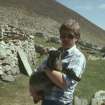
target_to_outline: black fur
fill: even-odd
[[[40,92],[40,95],[44,96],[45,93],[46,95],[47,91],[50,91],[53,86],[56,86],[52,83],[53,82],[49,80],[49,79],[44,72],[39,70],[39,71],[33,73],[30,78],[29,82],[31,86],[35,86],[34,87],[39,94]],[[57,64],[56,63],[59,58],[60,53],[57,49],[57,51],[53,50],[55,51],[50,51],[49,54],[47,62],[47,67],[51,70],[55,69],[56,70],[57,70],[56,66]]]

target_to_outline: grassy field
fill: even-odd
[[[80,97],[87,98],[90,102],[90,100],[93,96],[96,91],[103,90],[105,89],[105,60],[87,60],[87,63],[86,70],[82,78],[82,79],[76,88],[75,95],[79,96]],[[0,105],[34,105],[32,99],[29,94],[28,87],[29,87],[28,84],[29,78],[27,76],[20,74],[22,75],[19,75],[16,79],[16,81],[12,83],[8,83],[0,82]],[[41,38],[40,41],[37,41],[43,43],[43,45],[49,46],[53,46],[58,47],[58,45],[45,43],[45,41],[41,41]],[[38,64],[42,61],[43,57],[39,58],[39,56],[37,53],[37,64]],[[37,40],[37,39],[38,38],[34,39]]]
[[[87,64],[86,72],[84,74],[82,80],[78,85],[76,89],[75,94],[80,97],[87,98],[89,100],[90,100],[95,92],[99,90],[105,89],[105,61],[88,61]],[[32,100],[29,94],[28,87],[28,77],[24,75],[20,75],[19,77],[18,75],[16,82],[12,83],[5,83],[1,82],[0,85],[0,105],[34,105]]]
[[[15,82],[11,83],[7,83],[1,82],[0,85],[0,105],[34,105],[30,96],[29,93],[28,88],[29,90],[28,85],[28,77],[24,75],[19,75],[16,80]]]
[[[88,100],[92,99],[90,98],[94,96],[93,95],[96,91],[103,90],[105,89],[105,60],[101,61],[103,60],[98,60],[94,61],[87,61],[87,65],[86,70],[81,81],[80,82],[77,87],[76,90],[75,94],[81,97],[87,98]]]

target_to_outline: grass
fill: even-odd
[[[19,75],[16,80],[16,81],[11,83],[7,83],[1,82],[0,85],[0,105],[31,105],[29,104],[34,105],[31,98],[29,94],[29,93],[28,89],[29,91],[28,80],[29,78],[27,76],[23,75]]]
[[[82,78],[82,79],[78,85],[76,89],[75,94],[81,97],[82,97],[86,98],[90,101],[96,91],[103,90],[105,89],[105,82],[104,84],[105,78],[105,68],[104,70],[105,66],[105,60],[102,60],[90,61],[91,60],[87,61],[87,65],[86,70]]]
[[[96,91],[103,90],[105,89],[105,68],[104,70],[105,66],[105,60],[96,60],[90,61],[92,60],[87,60],[87,63],[86,70],[83,75],[82,80],[81,80],[76,88],[75,95],[88,99],[88,101],[90,101]],[[29,88],[28,84],[29,78],[26,76],[22,74],[20,75],[16,78],[16,81],[12,83],[8,83],[0,82],[0,105],[34,105],[32,99],[29,94]],[[35,38],[36,42],[42,44],[46,46],[51,46],[58,47],[58,45],[51,43],[50,44],[45,42],[45,41],[40,38],[36,37],[38,38]],[[39,57],[39,54],[37,54],[37,65],[43,60],[44,56],[43,57]],[[40,105],[39,103],[38,105]]]
[[[51,47],[55,47],[55,48],[59,47],[59,45],[55,43],[51,43],[47,42],[48,41],[41,37],[37,37],[37,35],[34,39],[34,40],[36,44],[40,44],[44,46]]]

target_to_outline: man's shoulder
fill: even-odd
[[[79,48],[75,48],[73,51],[74,56],[81,58],[84,58],[85,60],[85,55],[84,54]]]

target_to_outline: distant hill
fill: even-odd
[[[105,46],[105,31],[100,28],[83,17],[81,16],[77,13],[69,9],[58,3],[54,0],[0,0],[0,24],[10,24],[15,25],[18,27],[20,27],[26,29],[27,31],[36,32],[38,31],[45,32],[52,34],[58,34],[58,29],[61,23],[65,20],[70,18],[74,18],[74,19],[78,20],[81,26],[81,30],[82,36],[81,34],[81,39],[90,43],[95,44],[102,46]]]

